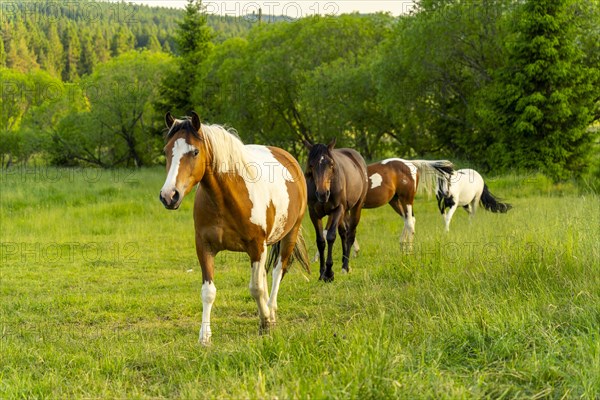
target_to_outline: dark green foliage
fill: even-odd
[[[600,71],[600,3],[581,0],[506,0],[470,2],[455,0],[421,0],[411,13],[397,18],[382,14],[366,15],[313,16],[293,21],[265,16],[260,24],[243,17],[205,16],[201,1],[189,0],[186,10],[162,9],[111,2],[53,2],[50,8],[23,2],[4,9],[0,47],[0,69],[4,64],[11,72],[2,71],[4,81],[2,126],[4,162],[23,162],[33,157],[19,138],[41,108],[53,122],[49,126],[67,138],[71,121],[86,121],[78,113],[90,111],[84,107],[58,107],[41,100],[35,107],[22,95],[12,104],[12,88],[34,78],[41,68],[53,77],[79,85],[77,101],[90,107],[83,84],[115,56],[141,49],[156,53],[175,52],[174,70],[155,70],[156,78],[163,77],[159,92],[153,94],[150,115],[156,116],[169,110],[180,116],[197,109],[202,119],[235,127],[244,141],[281,146],[300,158],[305,153],[300,139],[324,142],[336,136],[340,145],[355,147],[370,160],[390,156],[452,158],[486,172],[493,170],[539,170],[558,181],[581,176],[593,190],[600,175]],[[160,148],[153,145],[143,151],[145,158],[116,151],[132,165],[160,162]],[[160,116],[157,120],[134,129],[140,137],[154,134],[159,141]],[[53,162],[72,162],[77,156],[64,157],[64,146],[49,152]],[[103,69],[104,82],[119,81],[119,68],[113,62],[114,71]],[[118,158],[106,158],[98,165],[112,166]],[[43,145],[38,160],[48,155]],[[96,129],[89,137],[103,137]],[[129,143],[130,150],[140,146]]]
[[[194,107],[192,100],[192,92],[198,83],[199,65],[211,52],[213,45],[211,41],[213,34],[211,29],[207,25],[207,17],[201,0],[188,0],[183,18],[178,24],[175,36],[175,41],[177,45],[178,56],[176,60],[177,68],[170,74],[165,77],[160,90],[160,97],[157,101],[156,107],[171,111],[178,115],[188,114]]]
[[[509,58],[506,66],[499,71],[498,78],[500,86],[494,104],[496,113],[503,116],[497,137],[505,156],[498,162],[505,167],[516,167],[541,170],[557,180],[578,176],[587,169],[594,136],[589,127],[593,119],[593,111],[599,95],[600,74],[597,66],[585,65],[586,55],[577,40],[579,28],[579,16],[574,12],[581,3],[571,0],[541,0],[526,2],[515,15],[515,38],[508,46],[507,54]]]
[[[6,66],[24,72],[40,68],[54,76],[69,80],[91,73],[95,64],[105,62],[110,58],[131,50],[146,48],[153,51],[160,50],[170,52],[176,48],[174,33],[183,14],[180,9],[151,7],[124,2],[117,2],[82,0],[77,2],[64,0],[48,2],[37,0],[35,1],[11,2],[2,2],[2,12],[0,48],[0,66]],[[235,35],[245,35],[253,24],[249,21],[228,17],[210,16],[207,23],[216,29],[219,42]],[[81,40],[79,52],[67,52],[75,46],[73,37]],[[92,48],[86,47],[88,38],[91,38]],[[66,57],[62,51],[67,51]]]
[[[302,150],[302,139],[316,141],[329,139],[332,135],[347,138],[348,145],[356,145],[353,132],[345,132],[353,128],[353,123],[342,120],[349,114],[335,115],[340,108],[324,108],[325,103],[340,103],[337,95],[346,96],[355,106],[351,111],[369,105],[360,97],[364,92],[360,87],[369,83],[362,80],[352,80],[351,76],[370,56],[389,31],[392,18],[384,15],[362,16],[355,14],[336,17],[309,17],[290,23],[269,24],[256,27],[250,34],[247,40],[231,39],[221,44],[202,66],[202,79],[194,97],[206,117],[221,120],[237,128],[246,140],[267,143],[284,147],[297,154]],[[342,65],[349,70],[347,77],[340,77],[339,83],[318,81],[323,74],[336,74]]]

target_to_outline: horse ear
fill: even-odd
[[[174,123],[175,119],[174,118],[171,114],[170,112],[167,112],[165,116],[165,121],[167,128],[171,128]]]
[[[311,150],[313,146],[314,145],[307,140],[305,138],[303,141],[304,146],[309,150]]]
[[[327,145],[329,151],[332,151],[334,149],[336,142],[336,138],[334,137],[328,145],[328,147]]]
[[[192,124],[195,130],[198,131],[200,130],[201,126],[200,118],[198,114],[194,111],[191,112],[192,118]]]

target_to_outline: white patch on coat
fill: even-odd
[[[383,180],[382,176],[378,173],[374,173],[374,174],[370,176],[371,184],[371,189],[374,189],[380,186],[381,186]]]
[[[290,200],[286,182],[293,181],[293,176],[287,168],[277,160],[271,151],[266,146],[254,145],[246,145],[251,161],[248,166],[256,171],[256,177],[252,179],[244,178],[252,206],[250,220],[252,223],[261,227],[267,235],[267,243],[274,243],[278,241],[283,237],[285,225],[287,221]],[[271,232],[267,232],[267,209],[272,203],[275,209],[275,216]]]
[[[171,166],[165,182],[160,192],[169,192],[173,190],[176,186],[176,182],[180,164],[180,162],[184,155],[197,149],[193,146],[186,142],[185,138],[180,138],[175,141],[172,152]]]

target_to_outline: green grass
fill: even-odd
[[[207,349],[197,344],[201,315],[201,277],[194,250],[191,196],[177,213],[166,211],[157,199],[166,173],[161,169],[91,173],[78,170],[39,170],[12,170],[2,174],[0,198],[1,233],[0,308],[0,398],[494,398],[598,398],[600,394],[600,199],[572,185],[555,187],[542,177],[503,176],[489,181],[490,190],[516,206],[507,216],[480,211],[471,224],[463,211],[457,211],[448,236],[433,199],[420,198],[416,204],[417,231],[414,255],[402,255],[398,241],[402,223],[390,207],[364,211],[358,234],[362,254],[351,262],[351,274],[342,276],[339,243],[335,255],[336,282],[324,285],[314,272],[307,282],[297,267],[284,279],[279,298],[279,327],[269,336],[259,336],[256,306],[248,291],[249,264],[244,254],[223,253],[218,256],[216,274],[217,298],[212,312],[213,344]],[[304,231],[314,255],[314,234],[307,218]]]

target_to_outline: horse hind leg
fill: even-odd
[[[347,221],[342,221],[338,226],[338,233],[339,233],[342,245],[342,273],[349,273],[349,259],[351,246],[349,245],[348,238]]]
[[[389,203],[392,208],[402,217],[403,221],[403,228],[402,232],[400,236],[400,243],[401,249],[405,251],[412,247],[412,237],[414,234],[414,226],[412,214],[412,207],[409,209],[410,206],[402,204],[399,198],[396,195]]]
[[[250,293],[255,300],[257,304],[260,321],[260,332],[263,333],[269,329],[270,325],[270,312],[267,304],[268,298],[268,292],[265,266],[267,255],[267,248],[266,243],[262,243],[251,253],[251,265],[252,269],[251,278],[249,286]]]
[[[416,219],[414,216],[413,208],[411,204],[407,204],[405,208],[406,208],[405,228],[407,232],[407,236],[404,248],[405,252],[412,253],[413,249],[413,244],[414,240]]]
[[[269,326],[272,327],[276,325],[277,303],[277,298],[281,282],[287,271],[289,261],[297,242],[299,231],[301,225],[299,224],[290,231],[280,242],[280,252],[277,259],[275,267],[273,270],[271,295],[268,300],[267,305],[269,309]]]

